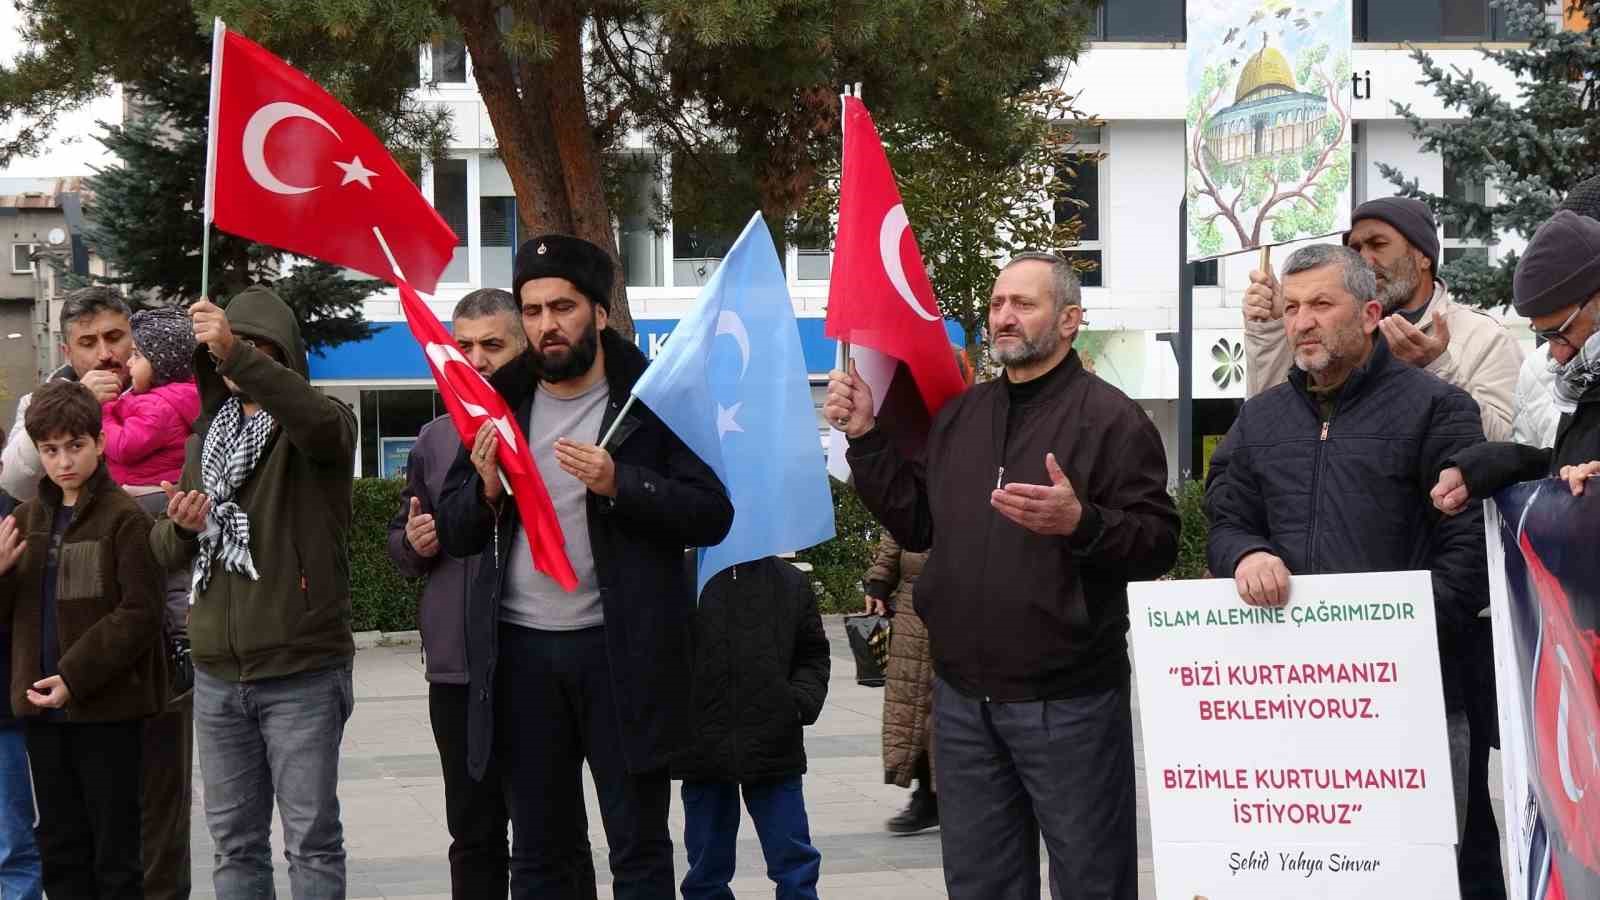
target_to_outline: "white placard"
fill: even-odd
[[[1130,617],[1159,897],[1224,897],[1457,897],[1453,848],[1456,827],[1430,574],[1423,572],[1294,577],[1290,605],[1276,610],[1244,606],[1231,580],[1153,582],[1130,585]]]

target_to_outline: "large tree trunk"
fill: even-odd
[[[498,3],[493,0],[445,0],[445,10],[456,18],[472,57],[475,80],[490,117],[501,156],[516,195],[520,225],[527,235],[553,231],[577,235],[605,249],[616,263],[609,325],[631,339],[634,329],[609,211],[601,180],[602,160],[587,113],[583,71],[582,25],[585,17],[570,4],[520,4],[516,15],[537,21],[555,42],[556,50],[549,60],[516,59],[507,51],[495,16]]]

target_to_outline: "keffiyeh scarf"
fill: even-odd
[[[212,501],[194,564],[193,587],[195,597],[208,586],[213,564],[219,559],[225,569],[253,580],[260,580],[249,549],[250,525],[247,516],[234,499],[239,488],[254,470],[270,438],[275,420],[263,409],[241,424],[242,402],[235,397],[226,401],[213,420],[206,434],[201,455],[201,488]]]
[[[1557,363],[1552,357],[1549,370],[1555,375],[1552,385],[1554,406],[1563,413],[1573,413],[1579,401],[1589,396],[1600,384],[1600,330],[1589,337],[1577,354],[1565,364]]]

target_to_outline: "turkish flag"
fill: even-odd
[[[564,536],[552,502],[534,462],[522,429],[498,392],[494,390],[460,352],[456,344],[415,291],[403,280],[397,284],[409,329],[425,353],[443,401],[464,444],[471,448],[484,421],[493,421],[499,435],[498,464],[508,482],[523,526],[528,534],[535,567],[570,592],[578,581],[564,549]]]
[[[370,130],[319,85],[255,43],[219,26],[213,51],[212,92],[206,194],[206,220],[224,231],[389,280],[407,279],[418,290],[431,293],[459,240]]]
[[[843,101],[843,147],[838,224],[824,333],[852,345],[852,357],[873,389],[877,415],[903,453],[914,454],[924,441],[932,416],[965,386],[888,160],[869,112],[858,98],[845,95]]]

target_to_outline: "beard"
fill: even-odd
[[[1016,366],[1029,365],[1048,358],[1058,349],[1061,339],[1059,330],[1052,327],[1046,329],[1038,337],[1029,337],[1023,330],[1003,331],[996,335],[992,354],[995,360],[1006,366]],[[1019,342],[1013,345],[1001,345],[997,342],[1001,336],[1014,336]]]
[[[1415,293],[1421,280],[1421,271],[1415,260],[1407,253],[1392,268],[1376,270],[1380,280],[1376,299],[1381,303],[1384,316],[1392,314],[1409,302]]]
[[[553,355],[541,346],[529,346],[537,375],[541,380],[551,383],[557,383],[582,376],[590,370],[598,354],[598,328],[592,318],[576,343],[552,346],[551,350],[557,351],[560,355]]]

